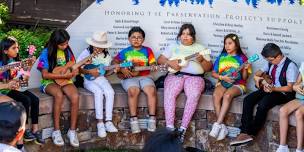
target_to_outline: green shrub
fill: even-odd
[[[2,23],[1,25],[0,23],[0,39],[1,41],[4,37],[11,36],[15,37],[18,41],[20,48],[19,53],[21,58],[23,59],[29,56],[28,55],[27,49],[29,45],[33,45],[37,48],[36,49],[35,55],[37,58],[41,51],[48,40],[50,35],[51,34],[49,29],[41,28],[34,29],[30,29],[11,27],[6,27],[6,22],[8,21],[9,17],[9,12],[8,8],[5,3],[0,3],[0,16]]]
[[[0,4],[0,31],[1,33],[1,29],[6,25],[4,24],[8,21],[9,17],[9,10],[7,6],[5,5],[7,4],[1,3]]]
[[[19,52],[20,56],[22,59],[28,57],[28,54],[27,49],[29,45],[35,45],[37,50],[34,55],[37,57],[39,57],[38,56],[48,40],[51,33],[45,29],[41,29],[39,28],[34,31],[26,29],[13,29],[7,32],[6,34],[0,35],[0,39],[1,39],[6,36],[11,36],[15,37],[18,41],[20,48]]]

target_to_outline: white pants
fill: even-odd
[[[106,99],[105,106],[106,117],[105,121],[112,120],[112,115],[114,99],[114,91],[111,85],[107,79],[103,76],[99,76],[99,77],[92,81],[87,80],[85,79],[84,83],[84,87],[90,91],[94,94],[95,106],[96,119],[103,119],[103,97],[104,95]]]

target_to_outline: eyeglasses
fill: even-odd
[[[278,55],[274,57],[270,57],[266,58],[265,57],[263,58],[269,62],[273,62],[278,56]]]
[[[135,37],[137,36],[131,36],[130,39],[133,40],[143,40],[143,37],[141,36]]]

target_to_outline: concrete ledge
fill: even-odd
[[[106,138],[101,138],[97,137],[97,121],[95,117],[94,102],[94,98],[93,94],[85,89],[79,87],[80,103],[80,108],[78,113],[77,130],[80,143],[79,149],[75,149],[69,146],[66,136],[70,123],[70,111],[69,101],[65,98],[62,108],[63,111],[60,116],[60,129],[62,132],[66,143],[64,147],[57,147],[48,139],[46,144],[42,146],[38,146],[32,143],[26,143],[26,149],[33,152],[44,151],[60,152],[61,151],[80,151],[100,147],[104,147],[112,149],[142,149],[145,142],[151,133],[146,130],[147,126],[147,119],[148,111],[145,94],[141,93],[139,98],[138,115],[140,126],[142,132],[138,134],[132,134],[130,128],[130,121],[129,123],[130,114],[127,102],[127,94],[119,84],[114,84],[113,87],[115,91],[115,100],[113,112],[113,122],[120,132],[116,133],[109,133]],[[212,92],[206,92],[201,95],[199,103],[190,123],[186,133],[184,145],[194,147],[208,151],[237,151],[241,152],[254,151],[265,151],[274,152],[278,146],[279,140],[279,106],[272,109],[269,113],[268,120],[263,128],[252,143],[241,147],[230,147],[229,143],[237,133],[238,129],[236,127],[240,126],[243,102],[245,96],[241,96],[234,99],[230,111],[224,119],[225,124],[230,127],[230,131],[231,135],[224,140],[218,141],[208,135],[212,125],[216,120],[216,115],[213,108]],[[30,91],[37,95],[40,99],[40,105],[39,128],[42,130],[44,138],[50,137],[53,127],[53,97],[42,93],[37,89],[30,89]],[[165,117],[163,105],[163,89],[159,89],[157,93],[158,97],[157,118],[157,128],[165,127]],[[175,126],[180,126],[182,120],[186,98],[185,94],[181,93],[177,99]],[[290,119],[290,125],[288,133],[288,145],[292,148],[296,148],[296,132],[294,115]]]
[[[52,97],[46,94],[42,93],[37,89],[31,89],[29,90],[39,97],[40,101],[40,115],[50,114],[53,110],[53,101]],[[94,109],[94,97],[92,93],[85,89],[79,87],[80,101],[80,110],[90,110]],[[127,93],[123,89],[120,84],[113,84],[113,88],[115,91],[115,97],[114,108],[123,108],[128,107],[127,99],[128,99]],[[212,92],[206,92],[201,95],[199,105],[198,103],[197,109],[204,110],[214,110],[213,105],[212,96]],[[247,95],[244,95],[239,97],[235,98],[231,106],[230,111],[232,113],[238,114],[242,114],[243,99]],[[270,111],[268,116],[268,120],[273,121],[279,121],[279,107],[281,106],[276,106]],[[178,96],[177,101],[177,108],[184,108],[186,99],[184,92]],[[143,91],[140,95],[139,100],[138,107],[147,107],[147,99]],[[163,89],[158,89],[157,93],[158,99],[158,107],[163,107],[163,102],[164,97],[163,93]],[[66,97],[62,107],[63,112],[70,110],[69,102]],[[296,123],[294,114],[290,118],[290,125],[295,126]]]

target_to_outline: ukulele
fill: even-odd
[[[124,63],[123,63],[116,65],[105,66],[104,64],[97,64],[99,65],[89,64],[85,65],[83,69],[88,70],[94,69],[98,68],[99,72],[99,75],[105,75],[105,74],[107,70],[111,70],[118,67],[124,67],[122,68],[128,67],[132,67],[133,65],[133,63],[131,62],[126,62]],[[88,80],[94,80],[96,79],[93,75],[89,74],[84,74],[84,77]]]
[[[28,58],[29,58],[30,61],[32,61],[30,65],[29,63],[29,66],[24,66],[18,71],[17,76],[18,79],[17,82],[19,85],[19,89],[17,90],[21,91],[25,91],[28,88],[29,84],[30,71],[32,67],[32,66],[35,62],[36,60],[36,56],[35,58],[34,54],[36,51],[37,50],[35,45],[28,45],[27,50],[27,51],[29,54]],[[27,77],[25,80],[24,76]]]
[[[31,51],[28,58],[25,59],[21,61],[13,62],[7,65],[1,66],[0,69],[1,72],[4,72],[10,69],[12,69],[16,67],[20,67],[20,69],[21,70],[17,71],[17,75],[14,80],[15,80],[18,85],[18,89],[15,90],[23,91],[27,89],[28,85],[28,79],[24,79],[23,76],[23,75],[28,76],[30,75],[28,70],[30,69],[35,62],[36,59],[33,56],[33,54],[36,49],[33,51],[32,49]]]
[[[60,75],[64,75],[67,74],[72,73],[73,70],[77,69],[81,66],[85,64],[86,62],[90,60],[94,57],[102,52],[103,51],[97,51],[95,52],[94,52],[89,56],[85,58],[77,63],[73,62],[75,61],[70,61],[65,64],[67,65],[62,66],[58,66],[53,69],[52,73]],[[59,79],[55,79],[54,81],[60,86],[64,86],[68,84],[71,79],[61,78]]]
[[[176,55],[172,56],[169,60],[178,60],[178,65],[182,67],[184,67],[188,65],[190,59],[194,58],[200,55],[205,56],[203,55],[211,54],[211,51],[209,49],[205,49],[205,50],[198,52],[188,56],[184,56]],[[170,67],[168,67],[168,70],[170,73],[174,73],[179,72]]]
[[[28,85],[28,80],[24,79],[23,80],[22,74],[23,76],[23,72],[24,70],[22,69],[27,69],[31,67],[32,67],[33,63],[34,65],[35,59],[33,58],[27,58],[23,60],[18,62],[14,62],[7,65],[1,66],[0,69],[1,72],[4,72],[10,69],[17,68],[15,67],[20,67],[20,69],[17,73],[17,77],[16,75],[17,80],[16,80],[19,85],[19,89],[16,89],[20,91],[27,89]],[[28,75],[26,74],[26,76],[30,76]]]
[[[264,86],[273,86],[273,84],[274,86],[273,81],[270,75],[269,75],[265,72],[263,72],[261,76],[263,79],[260,79],[258,83],[259,83],[259,87],[257,87],[258,89],[263,90],[264,88]]]
[[[20,79],[15,80],[16,82],[17,85],[18,83],[18,88],[16,88],[16,90],[21,91],[25,91],[27,89],[28,85],[28,80]]]
[[[36,59],[31,58],[27,58],[21,61],[15,62],[13,62],[11,63],[0,67],[0,71],[1,73],[13,68],[18,67],[22,68],[26,68],[30,67],[34,64],[35,60]]]
[[[138,76],[140,71],[152,70],[153,66],[136,66],[132,68],[131,71],[131,77],[135,77]],[[153,67],[157,68],[156,69],[156,71],[158,71],[164,73],[162,72],[167,72],[168,70],[168,69],[167,65],[158,65]],[[118,72],[117,75],[117,77],[121,79],[125,79],[129,77],[126,77],[122,72]]]
[[[259,58],[258,54],[253,54],[255,55],[250,56],[247,61],[243,63],[240,67],[235,69],[236,68],[230,68],[230,69],[226,71],[221,73],[222,76],[227,76],[236,81],[240,80],[241,78],[242,80],[242,77],[240,73],[240,72],[244,67],[246,64],[250,64],[258,60]],[[232,87],[233,85],[233,83],[230,83],[223,80],[220,81],[220,82],[223,87],[228,88]]]

